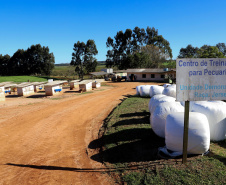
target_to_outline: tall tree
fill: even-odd
[[[27,49],[26,53],[26,57],[28,60],[28,65],[29,73],[32,74],[42,74],[49,75],[54,67],[55,59],[53,53],[49,53],[49,48],[44,46],[43,47],[39,44],[35,45],[33,45],[29,48]]]
[[[83,79],[85,73],[88,73],[94,71],[97,65],[97,61],[95,57],[94,56],[98,54],[98,51],[95,44],[94,40],[88,40],[86,43],[78,41],[78,42],[74,44],[74,49],[73,47],[74,52],[72,54],[72,59],[70,65],[72,65],[76,66],[75,71],[78,73],[79,77],[79,78]]]
[[[220,43],[216,44],[216,47],[219,49],[220,53],[221,51],[226,58],[226,47],[225,43]]]
[[[117,33],[113,40],[111,37],[108,37],[106,44],[107,48],[110,48],[107,52],[107,58],[106,63],[107,67],[116,66],[120,69],[125,69],[130,68],[135,65],[131,63],[134,60],[131,60],[131,55],[135,55],[136,52],[142,52],[140,51],[142,47],[148,45],[152,45],[158,47],[161,52],[165,54],[165,56],[170,57],[171,59],[172,55],[172,50],[171,50],[169,42],[166,40],[160,35],[158,35],[158,30],[155,30],[155,28],[151,28],[147,27],[146,31],[146,33],[144,28],[135,27],[133,31],[127,28],[125,32],[121,31],[117,32]],[[136,54],[137,58],[138,54]]]
[[[192,47],[192,45],[189,45],[185,48],[181,48],[180,51],[178,58],[225,58],[224,51],[226,51],[226,48],[224,43],[218,43],[216,46],[204,45],[201,47],[200,48],[196,47]]]
[[[198,57],[198,53],[197,53],[199,49],[198,47],[193,47],[193,46],[189,44],[186,48],[181,48],[180,51],[178,58],[196,58]]]
[[[0,75],[5,76],[5,75],[9,75],[10,74],[10,70],[8,66],[9,61],[10,59],[10,57],[7,53],[6,55],[2,56],[4,55],[0,55]]]
[[[198,57],[201,58],[223,58],[225,57],[223,53],[219,51],[219,50],[216,46],[212,46],[204,45],[198,50]]]
[[[9,66],[11,69],[11,70],[10,74],[13,75],[20,75],[27,74],[27,67],[26,62],[27,64],[25,53],[26,52],[22,49],[18,49],[13,55],[10,59],[9,62]]]
[[[0,56],[0,75],[36,75],[34,74],[50,75],[51,72],[54,67],[55,59],[53,53],[49,53],[49,48],[44,46],[43,47],[39,44],[35,45],[33,45],[26,50],[22,50],[20,49],[16,51],[12,57],[8,56],[7,57],[7,63],[3,56],[4,61],[1,58]]]

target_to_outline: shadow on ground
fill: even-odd
[[[27,97],[28,98],[44,98],[48,97],[44,94],[36,94],[32,95]]]
[[[137,162],[152,161],[157,159],[158,146],[159,147],[165,146],[165,140],[157,136],[151,129],[143,128],[132,128],[134,129],[129,129],[117,132],[109,135],[105,135],[98,139],[93,141],[89,145],[89,149],[100,149],[98,154],[91,156],[91,159],[100,162],[118,163],[131,162]],[[110,146],[109,148],[104,148],[104,144]]]
[[[16,98],[21,96],[14,94],[10,94],[5,96],[7,98]]]

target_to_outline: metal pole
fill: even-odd
[[[188,140],[188,136],[189,120],[189,101],[185,101],[185,106],[184,121],[184,127],[183,142],[183,158],[182,162],[184,165],[187,161],[187,154]]]

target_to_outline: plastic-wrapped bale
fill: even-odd
[[[221,101],[205,101],[201,102],[195,103],[194,104],[192,107],[192,111],[195,112],[199,112],[206,115],[207,118],[209,123],[210,133],[210,139],[213,141],[220,141],[226,139],[226,103],[225,103]]]
[[[156,135],[160,136],[161,137],[165,138],[165,129],[166,119],[167,115],[176,112],[184,112],[184,107],[178,102],[163,102],[156,106],[156,107],[153,113],[151,114],[150,119],[151,126]]]
[[[153,97],[155,95],[162,94],[162,93],[164,89],[164,88],[165,87],[161,86],[154,85],[150,87],[150,97]]]
[[[163,94],[167,96],[170,96],[176,98],[176,85],[174,84],[171,85],[165,88],[164,89],[162,93]]]
[[[172,84],[164,84],[163,87],[166,88]]]
[[[149,110],[152,115],[155,109],[160,103],[167,102],[175,102],[176,100],[174,97],[166,96],[165,95],[159,98],[156,98],[155,100],[148,104],[150,104],[149,108],[150,106]],[[156,95],[153,97],[158,96],[160,95]]]
[[[140,88],[141,84],[140,86],[136,86],[136,95],[140,96]]]
[[[198,102],[202,103],[204,101],[190,101],[189,104],[189,111],[192,112],[193,106],[195,103],[200,103]],[[180,102],[182,106],[185,106],[185,101],[182,101]]]
[[[149,111],[151,113],[153,103],[154,105],[155,103],[155,102],[159,100],[161,98],[167,95],[158,94],[160,95],[156,95],[151,98],[148,105]]]
[[[143,97],[150,97],[150,89],[151,85],[141,85],[140,88],[140,96]]]
[[[187,147],[188,154],[202,154],[208,151],[209,150],[210,142],[210,135],[208,119],[207,118],[204,114],[196,112],[190,112],[189,115],[189,119],[188,140],[188,149]],[[166,119],[165,134],[165,138],[166,148],[176,153],[181,155],[183,151],[183,143],[184,121],[184,113],[182,112],[176,112],[178,113],[173,113],[168,115]]]

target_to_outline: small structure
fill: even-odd
[[[171,76],[176,77],[176,70],[174,69],[170,69],[166,68],[164,69],[153,68],[149,69],[127,69],[127,79],[130,81],[148,81],[163,82],[167,82],[169,79],[170,74]]]
[[[100,88],[101,86],[101,82],[97,79],[98,80],[93,80],[92,83],[92,88]]]
[[[52,81],[54,82],[50,82],[44,85],[45,91],[47,96],[51,96],[55,95],[62,94],[62,84],[68,81]]]
[[[5,92],[4,85],[0,85],[0,101],[5,101],[5,93],[4,90]]]
[[[97,78],[101,79],[101,78],[106,80],[110,80],[108,79],[111,78],[114,76],[113,71],[113,69],[112,68],[109,68],[105,69],[101,69],[101,71],[97,72],[90,72],[89,75],[90,73],[92,80],[93,78]]]
[[[44,90],[44,84],[47,82],[34,82],[32,83],[34,87],[34,92],[38,92],[39,91]]]
[[[7,83],[3,82],[5,83],[4,88],[5,95],[6,94],[11,94],[12,91],[16,92],[15,91],[15,86],[16,88],[17,84],[13,84],[10,82]],[[12,88],[13,86],[14,88]]]
[[[79,85],[79,90],[83,92],[90,91],[92,90],[92,81],[87,80],[83,80],[85,81],[82,81],[78,83]]]
[[[24,83],[17,85],[17,92],[18,96],[28,96],[34,94],[34,87],[32,83]]]
[[[73,80],[69,83],[70,85],[70,90],[73,90],[74,88],[79,89],[79,81],[81,80]]]

